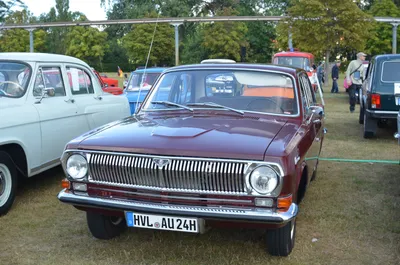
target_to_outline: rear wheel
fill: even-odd
[[[267,248],[270,255],[275,256],[288,256],[291,252],[294,247],[295,241],[296,223],[296,219],[294,219],[288,223],[284,226],[280,228],[272,230],[268,230],[266,238],[267,244]]]
[[[362,108],[360,103],[360,109],[359,120],[359,124],[363,124],[364,122],[364,111],[363,106]]]
[[[375,136],[376,134],[377,126],[377,122],[376,120],[372,118],[367,116],[365,109],[364,112],[364,130],[363,134],[364,138],[371,138]]]
[[[125,219],[122,217],[108,216],[88,211],[86,213],[88,226],[91,233],[95,238],[102,239],[110,239],[115,237],[121,234],[126,228]]]
[[[3,215],[7,213],[11,207],[14,201],[17,183],[17,172],[14,164],[12,160],[8,154],[0,150],[0,215]]]

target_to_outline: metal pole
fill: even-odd
[[[397,53],[397,29],[399,24],[397,23],[393,23],[392,26],[393,26],[392,31],[392,53],[395,54]]]
[[[179,65],[179,25],[184,24],[182,23],[171,23],[171,25],[173,25],[175,29],[175,64],[176,66]]]
[[[289,36],[288,41],[289,49],[291,52],[295,50],[293,50],[292,38],[291,25],[289,28]]]
[[[33,30],[35,29],[28,29],[29,33],[30,41],[30,52],[34,52],[33,41],[34,41],[33,38]]]

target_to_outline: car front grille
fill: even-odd
[[[143,188],[161,191],[192,192],[211,194],[219,194],[242,195],[246,194],[245,181],[245,171],[247,163],[243,162],[216,160],[205,160],[190,158],[185,158],[157,157],[109,153],[88,153],[89,171],[89,181],[94,183],[114,185],[126,187]]]

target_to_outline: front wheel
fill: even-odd
[[[270,255],[275,256],[288,256],[291,252],[294,247],[295,241],[296,223],[296,219],[294,219],[288,223],[284,226],[280,228],[272,230],[268,230],[266,238],[267,246],[268,251]]]
[[[126,228],[125,219],[122,217],[108,216],[93,212],[88,211],[86,213],[88,226],[91,233],[95,238],[102,239],[110,239],[115,237],[121,234]]]
[[[0,150],[0,216],[6,214],[10,209],[14,201],[17,183],[17,172],[14,164],[12,160],[8,154]]]

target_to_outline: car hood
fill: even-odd
[[[141,90],[139,94],[139,91],[126,91],[125,94],[127,97],[129,102],[132,103],[136,103],[139,96],[139,102],[143,102],[144,98],[145,98],[149,91],[150,90]]]
[[[286,119],[262,119],[257,117],[233,116],[197,116],[167,117],[145,117],[133,116],[111,126],[104,130],[99,130],[85,138],[81,138],[80,144],[74,147],[81,149],[149,154],[179,156],[204,157],[258,160],[263,160],[266,150],[276,135],[286,123]]]

